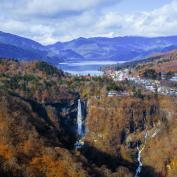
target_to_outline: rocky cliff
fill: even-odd
[[[173,176],[176,169],[176,149],[177,147],[175,141],[177,137],[175,133],[177,122],[176,123],[177,113],[176,107],[177,99],[175,98],[153,96],[149,98],[140,99],[128,97],[112,98],[105,97],[100,99],[92,98],[89,101],[89,107],[87,121],[88,132],[85,137],[86,147],[83,153],[87,156],[87,152],[93,152],[92,156],[88,155],[89,161],[95,161],[100,165],[106,165],[114,171],[117,165],[121,163],[122,165],[131,166],[132,171],[136,169],[136,163],[137,143],[143,147],[145,134],[147,133],[147,142],[143,152],[142,153],[142,161],[144,161],[144,165],[141,176],[153,177],[160,176],[158,177]],[[113,158],[107,158],[108,156]],[[171,162],[173,165],[169,165]]]

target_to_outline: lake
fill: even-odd
[[[119,62],[115,61],[84,61],[82,62],[67,62],[59,63],[58,68],[61,69],[66,72],[76,75],[87,75],[89,74],[93,76],[94,75],[101,75],[104,73],[100,71],[100,67],[102,66],[109,65],[117,64]]]

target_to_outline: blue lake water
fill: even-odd
[[[74,62],[70,63],[69,62],[67,63],[59,63],[58,68],[62,69],[64,71],[72,74],[83,75],[89,75],[87,74],[94,75],[100,75],[104,74],[100,71],[100,68],[101,66],[110,65],[118,63],[119,62],[113,61],[83,61],[85,62],[72,63]]]

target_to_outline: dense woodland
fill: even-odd
[[[0,174],[4,177],[132,177],[134,176],[137,163],[136,158],[137,154],[136,145],[138,141],[140,145],[144,143],[143,137],[145,132],[148,131],[149,137],[145,148],[142,154],[143,158],[143,166],[142,177],[175,177],[177,170],[177,146],[176,142],[177,136],[177,99],[174,97],[161,96],[147,93],[134,87],[127,81],[115,83],[107,77],[76,76],[72,76],[44,62],[32,61],[34,62],[20,62],[16,60],[1,59],[0,62],[0,159]],[[73,145],[76,139],[75,130],[76,126],[77,106],[77,101],[79,97],[88,103],[86,121],[87,130],[84,138],[85,144],[79,154],[74,150]],[[107,93],[111,90],[124,91],[131,93],[129,96],[113,97],[107,97]],[[155,130],[159,130],[158,134],[152,139],[152,136]]]

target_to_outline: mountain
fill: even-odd
[[[8,33],[0,32],[0,57],[10,57],[19,59],[28,60],[37,59],[46,61],[55,65],[58,65],[59,62],[79,62],[84,60],[87,61],[91,60],[98,61],[124,61],[135,60],[143,58],[159,52],[167,52],[172,50],[177,49],[177,36],[159,37],[146,37],[130,36],[110,38],[103,37],[87,38],[83,38],[83,37],[66,42],[57,42],[57,43],[45,46],[39,43],[29,39]]]
[[[6,33],[0,31],[0,42],[4,44],[7,44],[15,46],[23,49],[27,49],[30,50],[28,49],[39,50],[44,50],[45,48],[44,46],[39,43],[29,39],[15,35],[14,34]]]
[[[122,60],[126,61],[134,59],[138,59],[147,56],[151,55],[158,52],[164,52],[172,50],[177,48],[177,36],[163,37],[150,38],[146,37],[135,37],[128,36],[124,37],[106,38],[102,37],[92,38],[85,39],[87,38],[80,38],[67,42],[61,43],[61,42],[51,45],[48,46],[49,49],[58,50],[71,50],[82,56],[85,60],[111,60],[118,61]]]
[[[13,58],[23,60],[35,60],[40,59],[54,64],[58,62],[61,59],[54,55],[50,56],[49,57],[49,52],[50,51],[46,50],[46,47],[39,43],[29,39],[15,35],[8,33],[0,32],[0,57],[3,58]]]
[[[32,59],[45,58],[45,52],[41,52],[37,50],[24,49],[16,46],[2,43],[0,43],[0,57],[11,58],[23,59],[23,60],[27,59],[31,59],[32,61]]]

